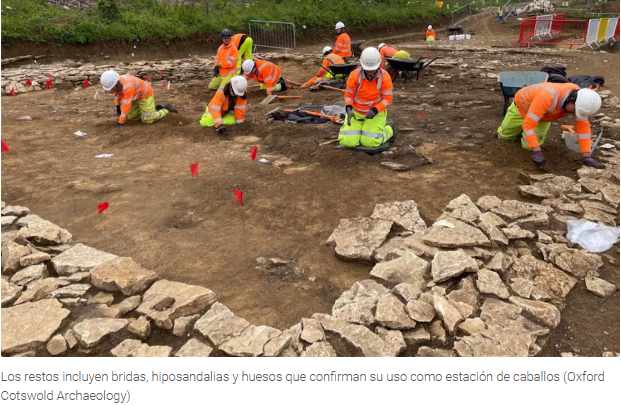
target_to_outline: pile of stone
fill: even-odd
[[[69,87],[82,86],[87,79],[91,84],[98,84],[101,74],[106,70],[113,69],[122,74],[130,74],[146,80],[150,77],[152,81],[162,81],[178,83],[194,80],[202,80],[209,81],[213,76],[213,58],[200,58],[196,57],[192,59],[183,59],[156,61],[140,61],[129,63],[122,63],[98,65],[70,60],[49,64],[35,64],[13,68],[3,68],[1,72],[1,94],[7,94],[14,89],[16,94],[44,90],[46,82],[51,81],[52,87],[69,86]],[[304,61],[309,59],[312,55],[267,53],[253,55],[257,59]],[[32,85],[26,86],[27,79],[31,81]]]
[[[598,270],[604,265],[600,255],[587,252],[564,239],[565,220],[580,212],[584,219],[618,225],[618,178],[613,180],[615,156],[609,169],[597,171],[581,169],[579,181],[549,174],[529,176],[533,184],[519,189],[528,196],[546,197],[542,205],[485,196],[474,202],[464,194],[448,203],[443,214],[428,228],[422,219],[414,201],[377,205],[370,218],[343,219],[327,241],[340,259],[374,264],[368,280],[357,283],[336,301],[331,315],[314,315],[328,333],[328,339],[339,355],[402,354],[424,356],[531,356],[539,354],[551,330],[559,325],[565,297],[576,284],[583,280],[589,290],[600,296],[608,296],[618,289],[615,285],[599,278]]]

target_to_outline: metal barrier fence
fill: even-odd
[[[295,49],[296,45],[295,32],[295,24],[288,22],[266,21],[250,20],[248,26],[249,36],[252,38],[254,47],[262,47],[289,50]]]
[[[582,46],[587,46],[592,49],[609,43],[619,37],[619,17],[612,18],[590,19],[589,22],[585,42]]]
[[[571,48],[585,44],[587,37],[587,30],[589,23],[587,20],[572,19],[565,19],[565,15],[555,15],[550,18],[540,18],[543,16],[523,19],[519,38],[514,44],[514,46],[530,47],[538,45],[567,46]]]

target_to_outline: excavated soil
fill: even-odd
[[[521,173],[536,173],[528,153],[517,143],[497,141],[495,130],[502,120],[502,97],[495,79],[481,78],[474,74],[459,78],[460,67],[444,68],[430,66],[422,72],[419,81],[395,84],[395,100],[388,113],[401,129],[393,156],[371,155],[334,149],[333,145],[319,147],[316,143],[336,137],[339,126],[334,124],[308,125],[266,121],[263,114],[276,107],[342,103],[342,93],[334,91],[313,92],[293,90],[289,94],[303,94],[303,100],[275,101],[266,107],[258,105],[265,93],[257,89],[250,90],[248,120],[222,136],[197,124],[211,95],[204,81],[172,85],[170,90],[155,88],[156,102],[172,102],[180,111],[151,126],[132,122],[120,130],[113,127],[116,117],[112,98],[94,87],[65,90],[55,89],[2,98],[2,137],[14,152],[2,154],[2,201],[20,205],[72,232],[75,240],[118,255],[129,256],[165,278],[208,287],[218,294],[219,300],[252,323],[285,328],[317,312],[330,312],[334,300],[355,282],[369,277],[370,266],[339,261],[324,243],[342,218],[370,215],[376,203],[414,199],[428,225],[441,214],[447,202],[465,192],[474,200],[484,195],[495,195],[503,199],[519,199],[516,186],[526,183]],[[565,64],[568,72],[606,76],[606,87],[619,97],[619,59],[605,53],[550,53],[543,49],[534,54],[480,53],[466,51],[473,44],[510,45],[516,26],[499,26],[488,18],[470,24],[477,39],[454,51],[438,50],[409,35],[402,35],[393,40],[414,55],[442,54],[448,58],[462,58],[471,68],[496,60],[502,61],[491,74],[506,70],[538,70],[549,64]],[[619,292],[606,299],[597,298],[580,284],[570,296],[561,326],[552,335],[545,355],[555,356],[576,346],[583,355],[600,356],[603,348],[619,352]],[[581,158],[563,146],[558,124],[554,124],[544,149],[551,173],[575,177]],[[285,78],[302,82],[316,73],[317,67],[311,63],[282,63]],[[271,274],[257,268],[255,259],[261,256],[295,260],[295,265]],[[619,264],[607,264],[602,277],[619,285]],[[410,166],[408,172],[394,172],[379,165],[385,159]],[[269,163],[253,162],[248,156],[254,144]],[[242,210],[231,191],[235,188],[245,190],[245,204]],[[199,177],[191,178],[189,164],[199,162]],[[98,216],[97,203],[108,201],[111,208]],[[603,112],[616,119],[618,110],[608,108]],[[95,159],[101,153],[115,154],[111,159]],[[72,134],[79,129],[89,135],[79,138]],[[32,121],[18,121],[24,115],[32,116]],[[434,161],[430,165],[422,153]]]

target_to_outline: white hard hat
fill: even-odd
[[[577,95],[575,106],[575,115],[577,119],[581,120],[585,120],[592,116],[598,112],[600,108],[602,103],[601,98],[598,93],[593,90],[589,89],[579,89]]]
[[[119,80],[119,75],[116,71],[112,70],[107,70],[101,75],[100,82],[102,86],[105,91],[109,91],[116,86],[116,85]]]
[[[242,69],[244,72],[245,73],[249,74],[252,70],[254,68],[255,64],[252,60],[245,60],[242,64]]]
[[[231,83],[233,91],[237,96],[243,96],[246,91],[247,87],[247,79],[242,76],[235,76],[231,79]]]
[[[332,51],[333,49],[333,48],[329,46],[325,46],[323,49],[322,53],[325,54]]]
[[[378,49],[373,47],[366,47],[362,52],[360,58],[360,62],[364,70],[374,70],[378,69],[381,63],[381,57],[380,53]]]
[[[431,30],[432,29],[432,25],[429,25],[428,28],[428,30]]]
[[[387,44],[383,43],[380,43],[378,46],[378,49],[380,49]]]
[[[343,22],[337,22],[335,26],[335,29],[340,29],[345,28],[345,26]]]

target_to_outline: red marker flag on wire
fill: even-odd
[[[15,93],[15,89],[11,89],[9,93],[10,95],[15,96],[16,92]]]
[[[162,84],[162,88],[166,88],[166,81],[163,81]]]
[[[198,176],[198,163],[196,162],[190,165],[191,172],[191,176],[194,177]]]
[[[52,86],[52,82],[53,81],[50,80],[46,81],[45,87],[47,88],[51,88]]]
[[[30,79],[27,79],[25,83],[26,86],[32,86],[32,83]]]
[[[257,156],[257,151],[258,149],[256,145],[255,145],[252,150],[252,151],[249,156],[253,160],[251,161],[256,161],[255,160]]]
[[[109,208],[109,204],[108,202],[105,202],[98,204],[98,214],[100,214],[102,213]]]
[[[244,206],[243,196],[244,192],[240,190],[234,189],[233,190],[233,191],[236,196],[237,201],[242,205],[240,206]]]
[[[421,120],[425,113],[423,110],[418,117],[418,120]]]
[[[1,140],[1,152],[11,152],[11,150],[8,145],[3,141],[5,140]]]
[[[84,84],[83,83],[84,87],[88,87],[90,85],[90,81],[89,83],[88,79],[85,79]]]
[[[151,76],[149,75],[148,74],[146,78],[148,82],[151,82],[152,80]]]
[[[164,77],[164,73],[165,72],[161,71],[160,76],[163,80]]]

